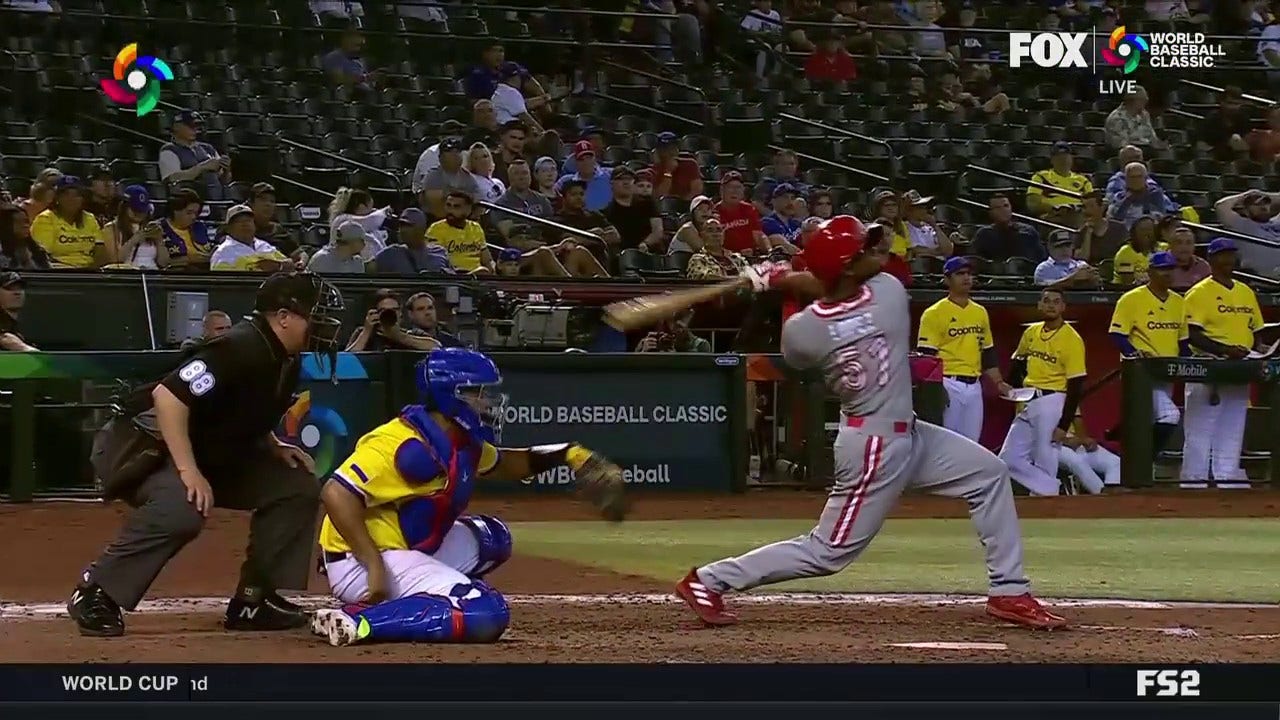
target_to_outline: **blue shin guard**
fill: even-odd
[[[497,641],[509,625],[509,607],[501,594],[479,580],[468,584],[456,584],[447,596],[420,594],[397,599],[351,613],[357,624],[359,639],[376,642],[445,642],[484,643]]]

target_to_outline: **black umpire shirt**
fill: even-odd
[[[205,473],[236,466],[252,457],[254,448],[263,448],[267,435],[275,430],[284,413],[291,405],[299,381],[301,364],[298,355],[289,355],[265,320],[257,317],[236,324],[223,336],[201,344],[195,352],[184,359],[179,367],[159,382],[190,408],[189,432],[198,466]]]

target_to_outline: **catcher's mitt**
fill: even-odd
[[[624,483],[621,468],[598,453],[592,452],[589,458],[574,473],[577,490],[581,497],[597,508],[605,519],[614,522],[623,521],[628,508],[624,494]]]

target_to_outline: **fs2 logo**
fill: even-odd
[[[1023,61],[1030,60],[1033,65],[1044,68],[1088,68],[1089,64],[1085,57],[1083,49],[1089,37],[1088,33],[1010,33],[1010,66],[1015,68],[1022,67]]]
[[[1200,697],[1200,673],[1196,670],[1184,670],[1180,671],[1172,669],[1157,670],[1147,669],[1138,669],[1137,674],[1137,697],[1146,697],[1150,695],[1149,690],[1155,689],[1154,697]]]
[[[318,478],[324,478],[334,466],[339,445],[343,444],[348,435],[346,423],[336,411],[330,408],[312,405],[310,391],[304,391],[297,396],[294,403],[286,412],[283,419],[283,439],[302,448],[312,456],[315,462],[315,473]]]

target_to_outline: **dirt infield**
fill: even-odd
[[[0,507],[0,544],[11,558],[0,584],[0,659],[37,662],[383,662],[432,660],[439,662],[703,662],[752,660],[789,662],[1066,661],[1092,662],[1157,661],[1171,662],[1264,661],[1280,656],[1280,607],[1196,607],[1176,604],[1086,603],[1064,610],[1078,627],[1062,634],[1031,633],[989,622],[977,602],[904,598],[747,598],[739,604],[745,623],[730,629],[699,631],[684,609],[666,600],[669,584],[520,554],[491,578],[513,600],[513,630],[496,646],[376,646],[335,650],[304,634],[226,634],[220,629],[216,602],[233,586],[246,533],[246,516],[234,513],[215,513],[202,536],[169,565],[152,590],[151,598],[201,598],[181,604],[168,601],[129,616],[129,635],[110,640],[80,638],[66,619],[53,617],[81,568],[117,530],[121,509],[98,504],[48,504]],[[1018,503],[1023,517],[1274,517],[1280,513],[1280,492],[1182,492],[1025,500]],[[772,490],[733,497],[645,497],[636,505],[638,519],[813,517],[823,500],[820,494]],[[551,498],[478,499],[474,508],[514,521],[591,519],[588,510],[568,500]],[[898,517],[964,517],[963,505],[924,497],[904,498]],[[899,646],[917,643],[979,643],[978,648],[936,649]],[[310,591],[323,594],[323,578],[316,577]]]

